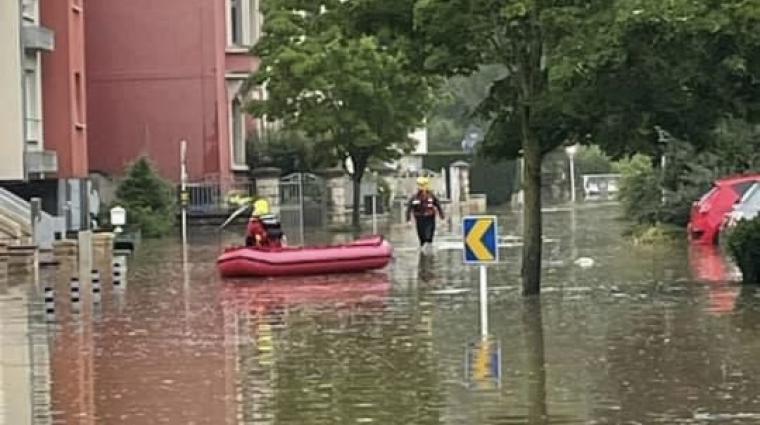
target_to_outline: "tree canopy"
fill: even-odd
[[[512,158],[523,155],[526,164],[525,197],[526,244],[523,254],[523,286],[525,293],[538,293],[540,274],[540,161],[545,153],[568,141],[594,141],[616,157],[636,152],[655,154],[663,151],[657,127],[691,143],[697,150],[711,143],[715,126],[727,116],[751,120],[758,119],[760,95],[760,3],[743,0],[635,0],[412,0],[416,37],[424,46],[426,70],[443,75],[469,75],[486,65],[497,64],[506,67],[506,75],[495,82],[477,111],[491,122],[483,149],[488,155]]]
[[[254,77],[254,84],[265,85],[268,95],[267,99],[252,102],[251,111],[258,116],[280,121],[285,129],[300,131],[314,140],[322,151],[331,153],[338,160],[350,159],[353,164],[353,180],[357,187],[370,160],[393,160],[414,146],[409,136],[414,129],[421,126],[429,103],[429,87],[421,73],[410,72],[409,61],[403,49],[390,44],[395,39],[378,35],[365,35],[352,30],[353,5],[338,0],[318,2],[290,0],[271,0],[264,3],[264,35],[253,51],[262,59],[260,70]],[[358,207],[359,193],[354,194],[354,225],[358,224]]]
[[[715,143],[714,128],[727,117],[756,122],[760,115],[760,1],[739,0],[335,0],[316,2],[305,0],[271,0],[265,3],[266,35],[255,51],[264,59],[256,82],[266,83],[272,97],[253,108],[317,138],[324,147],[363,166],[369,157],[395,157],[410,129],[419,124],[426,109],[429,83],[437,77],[467,76],[491,65],[504,69],[475,110],[483,122],[490,123],[482,151],[490,157],[524,158],[524,210],[523,291],[530,294],[539,292],[541,259],[541,161],[546,153],[565,143],[593,141],[616,158],[638,152],[654,155],[664,152],[660,136],[664,131],[688,143],[698,151]]]

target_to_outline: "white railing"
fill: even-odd
[[[23,229],[31,230],[31,208],[30,203],[4,188],[0,188],[0,209],[5,210],[7,215],[14,221],[21,225]],[[65,220],[61,217],[55,217],[50,215],[43,211],[40,211],[40,217],[36,225],[35,243],[42,248],[51,248],[56,233],[65,233]]]

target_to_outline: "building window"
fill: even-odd
[[[243,32],[244,21],[242,8],[243,0],[229,0],[230,4],[230,11],[229,9],[230,19],[231,45],[244,45]]]
[[[238,47],[248,47],[254,45],[258,40],[260,32],[261,15],[259,11],[259,0],[228,0],[228,45]]]
[[[76,112],[75,120],[75,124],[80,126],[85,123],[84,102],[83,86],[82,81],[82,77],[81,72],[74,72],[75,98],[75,114]]]
[[[37,23],[39,19],[39,15],[38,0],[23,0],[22,5],[22,14],[24,21],[32,24]]]
[[[246,167],[246,142],[245,119],[242,104],[240,98],[236,96],[233,99],[231,103],[231,132],[232,156],[233,167]]]
[[[42,146],[42,130],[41,107],[41,96],[39,68],[39,62],[36,53],[32,55],[27,55],[25,59],[24,74],[25,134],[28,148],[33,149],[40,149]]]

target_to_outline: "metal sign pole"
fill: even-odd
[[[375,193],[372,197],[371,201],[372,205],[372,222],[373,234],[377,234],[378,233],[377,228],[377,211],[376,207],[377,201],[377,196]]]
[[[298,173],[299,178],[298,179],[299,205],[300,210],[299,219],[299,227],[301,246],[305,245],[304,217],[305,210],[304,209],[304,185],[303,183],[304,173]]]
[[[183,261],[187,262],[187,192],[186,194],[187,186],[186,153],[186,141],[182,140],[180,143],[180,174],[181,190],[180,194],[181,200],[181,219],[183,255]]]
[[[575,176],[575,169],[574,156],[570,156],[570,169],[571,191],[571,202],[574,203],[576,202],[576,197]]]
[[[487,265],[480,265],[480,297],[481,331],[481,335],[484,340],[488,338],[488,305],[487,282]]]

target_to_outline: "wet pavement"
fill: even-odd
[[[736,278],[736,270],[715,250],[689,249],[684,242],[655,247],[636,247],[620,238],[625,227],[615,206],[546,212],[545,236],[554,240],[545,245],[544,290],[541,299],[522,299],[519,286],[519,247],[502,249],[502,264],[489,270],[489,314],[491,341],[480,340],[477,269],[463,266],[461,250],[440,250],[427,257],[416,252],[413,230],[402,224],[384,228],[397,250],[395,260],[386,271],[353,275],[226,282],[218,277],[212,260],[233,234],[219,238],[211,231],[194,230],[188,264],[183,264],[180,247],[173,241],[145,242],[129,266],[127,283],[117,290],[105,276],[102,302],[95,307],[86,293],[79,313],[71,310],[66,296],[72,267],[65,265],[43,272],[41,279],[55,281],[58,297],[55,323],[46,323],[39,294],[31,297],[28,320],[14,310],[15,323],[29,327],[31,352],[40,352],[40,328],[48,351],[32,357],[31,370],[47,372],[49,380],[35,379],[29,391],[49,394],[49,399],[30,397],[36,423],[81,424],[535,424],[760,424],[760,290],[727,282]],[[0,403],[0,424],[25,424],[18,404],[7,404]],[[17,326],[0,341],[5,353],[24,345]],[[520,234],[518,218],[501,216],[503,233]],[[310,234],[307,239],[324,242],[328,236]],[[442,225],[442,234],[458,227]],[[11,322],[3,315],[4,330]]]

